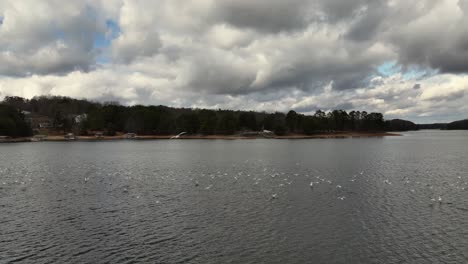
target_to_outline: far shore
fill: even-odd
[[[274,139],[321,139],[344,138],[365,138],[376,137],[399,136],[401,134],[385,132],[372,133],[366,132],[367,133],[349,132],[340,132],[338,133],[319,133],[311,135],[299,134],[289,134],[280,136],[276,135],[272,135],[267,137],[261,136],[226,135],[183,135],[176,139],[183,140],[197,139],[210,140],[231,140]],[[39,140],[40,141],[58,142],[79,141],[102,141],[125,140],[167,140],[172,138],[172,135],[147,135],[137,136],[133,138],[128,138],[124,136],[104,136],[100,137],[90,136],[78,136],[74,139],[67,139],[63,136],[53,135],[55,136],[48,136]],[[36,141],[33,137],[24,137],[22,138],[11,138],[0,140],[0,143],[33,142]]]

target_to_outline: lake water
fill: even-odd
[[[185,140],[37,143],[0,144],[0,263],[311,263],[468,263],[468,131],[420,131],[406,133],[401,137],[345,139],[281,140]]]

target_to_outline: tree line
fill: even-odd
[[[406,130],[413,129],[411,121],[396,120],[385,121],[381,113],[361,111],[353,111],[335,110],[327,112],[320,110],[311,115],[305,115],[292,110],[285,114],[280,112],[270,113],[265,112],[179,108],[163,106],[145,106],[141,105],[125,106],[115,102],[98,103],[87,100],[56,96],[41,96],[28,99],[17,97],[6,97],[0,104],[4,110],[0,114],[0,134],[16,136],[23,136],[31,133],[31,127],[24,127],[24,117],[21,113],[26,111],[33,114],[49,117],[52,123],[52,128],[66,132],[73,132],[81,135],[85,135],[93,131],[101,131],[108,135],[114,135],[118,132],[129,132],[144,135],[167,135],[185,132],[192,134],[221,134],[226,135],[249,131],[259,131],[268,130],[280,135],[291,133],[309,134],[329,132],[352,131],[372,132]],[[85,117],[79,122],[75,119],[78,114]]]

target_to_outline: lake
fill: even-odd
[[[405,133],[400,137],[291,140],[179,140],[88,142],[49,142],[0,144],[0,263],[468,263],[468,131],[419,131]]]

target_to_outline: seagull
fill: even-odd
[[[197,180],[195,183],[195,186],[199,186],[199,184]]]
[[[441,203],[442,203],[442,199],[440,195],[438,198],[438,202]]]
[[[187,133],[188,132],[182,132],[177,135],[171,137],[170,139],[179,139],[180,137],[181,136]]]
[[[272,199],[277,199],[278,198],[277,194],[273,194],[272,197]]]
[[[337,185],[336,188],[342,188],[342,186],[341,185]]]
[[[344,200],[345,198],[345,196],[342,196],[337,198],[340,200]]]
[[[312,182],[310,182],[310,186],[309,184],[310,188],[313,188],[314,183]]]

